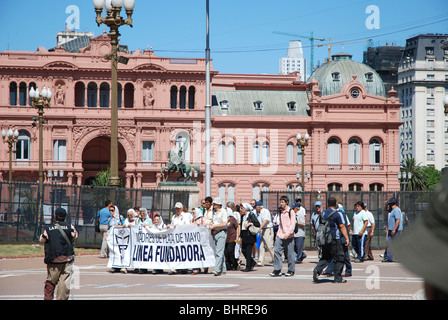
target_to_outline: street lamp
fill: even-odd
[[[15,151],[13,150],[14,146],[14,144],[18,142],[18,138],[19,134],[18,130],[12,131],[14,130],[10,129],[6,132],[3,128],[2,132],[2,136],[4,140],[4,142],[8,144],[9,152],[8,150],[9,156],[9,178],[8,180],[11,185],[12,181],[12,156]]]
[[[299,180],[300,175],[301,177],[301,183],[302,191],[306,190],[305,189],[305,180],[304,182],[305,176],[304,168],[305,164],[304,162],[305,156],[305,149],[308,145],[309,140],[309,136],[307,132],[303,138],[300,132],[297,135],[297,146],[301,148],[302,159],[301,168],[301,174],[297,173],[296,175]],[[309,171],[307,174],[308,182],[307,180],[308,183],[311,178],[311,174]]]
[[[45,123],[44,118],[44,109],[50,107],[50,102],[52,97],[52,93],[50,89],[44,86],[41,93],[38,88],[34,89],[33,86],[29,92],[30,99],[31,97],[32,106],[38,110],[39,140],[39,202],[39,206],[38,213],[39,217],[38,222],[38,226],[40,229],[40,224],[42,220],[43,216],[42,204],[43,202],[43,180],[44,176],[43,163],[43,124]]]
[[[410,182],[412,177],[412,173],[410,172],[403,172],[403,174],[400,170],[397,175],[401,185],[402,185],[402,190],[405,191],[406,189],[406,184],[407,186]]]
[[[62,182],[64,175],[64,170],[58,170],[54,169],[56,170],[48,170],[47,173],[47,177],[51,179],[49,180],[52,182]],[[60,179],[57,178],[59,177]]]
[[[119,187],[120,181],[118,174],[118,81],[117,79],[118,59],[119,27],[126,25],[133,27],[133,23],[132,16],[135,4],[135,0],[93,0],[96,14],[96,21],[98,25],[104,24],[110,28],[109,36],[111,39],[112,50],[110,55],[111,59],[111,144],[110,167],[111,173],[110,182],[110,186],[115,187]],[[123,6],[127,15],[126,19],[122,18],[120,14],[122,9]],[[102,16],[103,8],[107,9],[105,17]]]
[[[14,144],[18,142],[18,138],[19,134],[18,130],[13,131],[11,128],[8,131],[2,130],[2,136],[4,140],[4,142],[8,144],[9,151],[9,179],[8,177],[9,185],[9,207],[8,209],[12,214],[13,210],[13,199],[12,172],[12,156],[15,151],[13,150],[14,146]]]

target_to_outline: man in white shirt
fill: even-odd
[[[178,226],[178,225],[189,224],[190,222],[188,218],[188,217],[185,216],[182,211],[183,207],[182,203],[178,202],[175,205],[175,213],[172,217],[171,222],[168,226],[168,228],[174,228]]]
[[[307,256],[303,251],[305,239],[305,217],[306,211],[300,203],[296,202],[291,207],[294,211],[296,215],[296,221],[299,227],[297,232],[294,236],[295,246],[296,258],[296,262],[301,263],[303,259],[305,259]]]
[[[175,228],[180,225],[189,224],[190,222],[189,218],[184,214],[183,209],[183,204],[179,202],[178,201],[175,205],[175,214],[172,216],[171,223],[166,227],[171,228]],[[177,270],[171,269],[169,272],[170,275],[175,274],[179,273],[177,272],[183,273],[187,273],[187,269],[181,269]]]
[[[365,249],[364,259],[367,260],[374,260],[373,254],[370,246],[371,240],[372,239],[374,235],[375,225],[375,220],[373,215],[367,208],[367,203],[364,203],[365,208],[364,211],[366,212],[368,220],[367,231],[367,236],[366,240]]]
[[[353,226],[352,245],[357,255],[355,261],[356,262],[363,262],[364,260],[365,244],[367,236],[367,232],[368,218],[366,213],[364,210],[364,203],[361,201],[357,201],[354,206],[355,210],[353,217]]]
[[[264,208],[261,201],[257,201],[255,205],[255,210],[257,214],[260,225],[260,229],[259,233],[261,237],[261,241],[259,251],[259,259],[257,263],[258,266],[264,266],[265,252],[267,248],[271,256],[271,263],[273,263],[274,255],[274,238],[273,225],[270,211],[268,209]]]
[[[213,273],[216,276],[218,276],[226,273],[226,267],[224,253],[227,236],[227,211],[223,208],[221,199],[216,197],[213,201],[213,206],[215,210],[213,214],[212,222],[209,226],[214,240],[216,249],[215,256],[215,267]]]

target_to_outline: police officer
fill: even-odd
[[[45,256],[44,261],[47,266],[47,277],[44,289],[44,300],[54,300],[54,295],[55,287],[58,286],[56,300],[68,300],[71,288],[70,283],[72,276],[74,260],[74,255],[73,240],[77,238],[78,234],[74,226],[64,222],[67,214],[66,210],[62,208],[58,208],[55,212],[55,223],[46,225],[45,230],[40,238],[40,242],[45,243]]]

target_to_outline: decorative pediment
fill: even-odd
[[[66,69],[74,70],[78,70],[78,67],[75,65],[71,63],[63,61],[52,61],[44,66],[43,69],[50,70],[59,69],[68,70]]]
[[[164,68],[158,65],[151,63],[147,63],[138,66],[133,69],[133,71],[141,71],[158,72],[164,72],[168,71]]]

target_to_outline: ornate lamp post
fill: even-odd
[[[118,88],[117,77],[118,59],[119,27],[126,25],[133,26],[132,16],[135,4],[135,0],[93,0],[93,2],[97,16],[96,21],[98,25],[104,24],[110,28],[109,36],[111,39],[112,50],[111,55],[111,146],[110,167],[111,173],[110,182],[110,186],[115,187],[119,187],[120,181],[118,174]],[[127,15],[127,19],[123,19],[120,14],[123,6]],[[106,7],[106,16],[102,17],[103,7]]]
[[[298,179],[300,175],[301,177],[301,183],[302,191],[306,190],[305,189],[305,174],[304,170],[305,162],[304,164],[305,154],[305,147],[308,147],[309,136],[307,132],[304,137],[299,133],[298,133],[296,139],[297,137],[297,146],[301,148],[302,159],[301,170],[301,174],[299,174],[299,171],[296,175]],[[309,172],[307,173],[308,183],[311,177],[311,173]]]
[[[12,131],[14,130],[10,129],[6,132],[3,128],[2,132],[2,136],[4,140],[4,142],[8,144],[9,151],[9,178],[8,180],[11,185],[12,181],[12,156],[15,151],[12,149],[14,148],[14,144],[18,142],[18,138],[19,134],[18,130]]]
[[[52,93],[50,89],[46,89],[45,85],[40,93],[38,88],[31,88],[29,95],[31,99],[32,105],[34,107],[38,110],[38,119],[37,119],[39,127],[39,195],[38,224],[38,228],[40,228],[40,224],[42,220],[43,216],[43,182],[44,178],[43,161],[43,124],[45,123],[44,116],[44,109],[50,107],[50,102],[52,97]]]
[[[403,172],[399,171],[397,175],[398,179],[399,180],[402,187],[401,186],[402,191],[406,191],[406,187],[410,182],[412,177],[412,173],[410,172]]]
[[[12,171],[12,156],[15,151],[13,150],[14,146],[14,144],[18,142],[18,138],[19,134],[18,130],[12,131],[14,130],[10,129],[6,132],[3,128],[2,132],[2,136],[4,140],[4,142],[8,144],[9,151],[9,176],[8,180],[9,182],[9,205],[8,210],[11,214],[13,211],[13,200]]]

